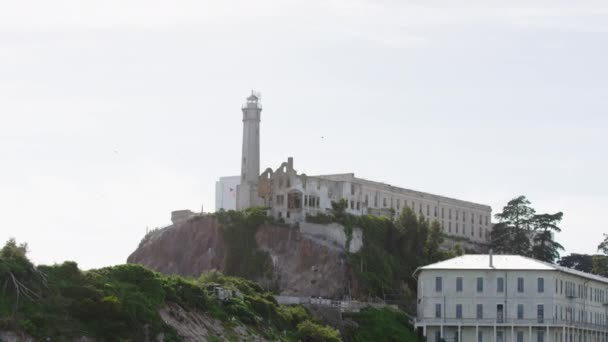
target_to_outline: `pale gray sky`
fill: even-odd
[[[82,0],[0,1],[0,241],[13,237],[30,244],[32,258],[40,264],[74,260],[86,268],[123,263],[147,229],[168,224],[171,209],[214,209],[214,181],[220,176],[239,174],[242,102],[252,88],[263,92],[262,135],[262,166],[276,167],[289,156],[294,156],[296,169],[307,174],[354,172],[360,177],[491,205],[496,213],[512,197],[525,193],[539,211],[565,211],[564,232],[557,237],[571,252],[592,253],[607,229],[605,215],[608,204],[607,162],[608,94],[608,1],[429,1],[349,0],[169,1]]]

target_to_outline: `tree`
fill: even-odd
[[[443,254],[439,247],[444,242],[443,235],[440,224],[437,220],[433,220],[430,227],[424,247],[425,257],[429,263],[437,262],[443,259]]]
[[[608,257],[604,255],[594,255],[592,258],[592,262],[593,266],[592,269],[592,273],[600,276],[607,277],[608,275]]]
[[[523,229],[508,225],[507,223],[498,223],[493,228],[490,235],[491,239],[491,247],[496,254],[504,254],[529,255],[530,251],[530,240],[528,232]]]
[[[528,223],[534,230],[533,244],[532,251],[532,256],[537,259],[552,263],[560,256],[559,251],[564,249],[562,245],[553,240],[554,233],[561,232],[561,229],[556,225],[563,219],[563,212],[559,212],[554,214],[548,214],[534,215],[530,220],[529,218]]]
[[[533,216],[535,214],[535,210],[530,206],[531,202],[523,195],[509,201],[503,209],[501,213],[496,214],[495,217],[502,223],[519,228],[524,228],[529,229],[529,224],[530,220]]]
[[[604,239],[598,246],[598,251],[600,251],[606,255],[608,255],[608,234],[604,234]]]
[[[503,254],[515,254],[519,255],[530,256],[540,260],[552,263],[560,257],[559,251],[564,249],[563,246],[554,240],[554,234],[561,231],[557,224],[563,219],[563,213],[559,212],[554,214],[536,214],[536,211],[530,206],[531,202],[523,195],[513,199],[504,207],[502,212],[494,215],[500,222],[494,227],[491,233],[491,247],[496,253]]]
[[[592,255],[582,254],[577,254],[573,253],[569,255],[563,257],[557,262],[561,266],[571,268],[580,271],[588,273],[592,273],[593,265]]]
[[[491,233],[491,247],[497,254],[505,254],[530,255],[530,236],[528,232],[530,221],[536,211],[530,205],[530,201],[524,196],[519,196],[509,201],[502,211],[494,216],[500,221],[493,229]]]

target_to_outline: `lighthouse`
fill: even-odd
[[[242,148],[240,184],[237,188],[237,209],[242,210],[257,205],[258,201],[257,187],[260,173],[260,127],[262,106],[261,105],[259,93],[253,92],[246,100],[242,107],[243,120],[243,131]]]

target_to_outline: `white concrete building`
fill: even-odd
[[[261,204],[269,207],[272,215],[290,222],[303,222],[307,215],[314,215],[318,213],[327,213],[331,208],[331,203],[345,199],[348,203],[347,212],[356,215],[368,214],[390,216],[397,215],[407,206],[415,212],[440,223],[445,234],[456,237],[461,237],[474,242],[483,243],[487,242],[491,228],[491,206],[479,204],[407,189],[355,177],[353,173],[329,175],[311,176],[304,174],[298,174],[294,167],[293,158],[288,158],[288,161],[275,170],[268,168],[261,175],[258,184],[258,195],[261,199]]]
[[[444,341],[533,342],[603,342],[608,341],[608,279],[520,256],[510,255],[466,255],[420,268],[415,275],[418,280],[418,294],[416,327],[422,330],[428,341]]]
[[[218,211],[222,209],[225,210],[236,210],[237,196],[237,188],[241,180],[241,176],[229,176],[227,177],[222,177],[216,182],[215,197],[215,210]]]

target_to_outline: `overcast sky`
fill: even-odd
[[[511,198],[524,193],[540,212],[564,211],[563,232],[556,237],[571,252],[593,253],[607,228],[608,188],[608,136],[608,1],[425,1],[383,0],[134,1],[116,0],[88,1],[0,1],[0,241],[13,237],[30,245],[32,258],[39,264],[75,260],[84,268],[124,263],[147,229],[169,224],[172,209],[214,210],[214,183],[218,177],[239,174],[242,126],[240,106],[252,88],[263,92],[261,168],[276,167],[293,155],[297,171],[311,174],[354,172],[357,176],[409,188],[491,205],[495,214]]]

